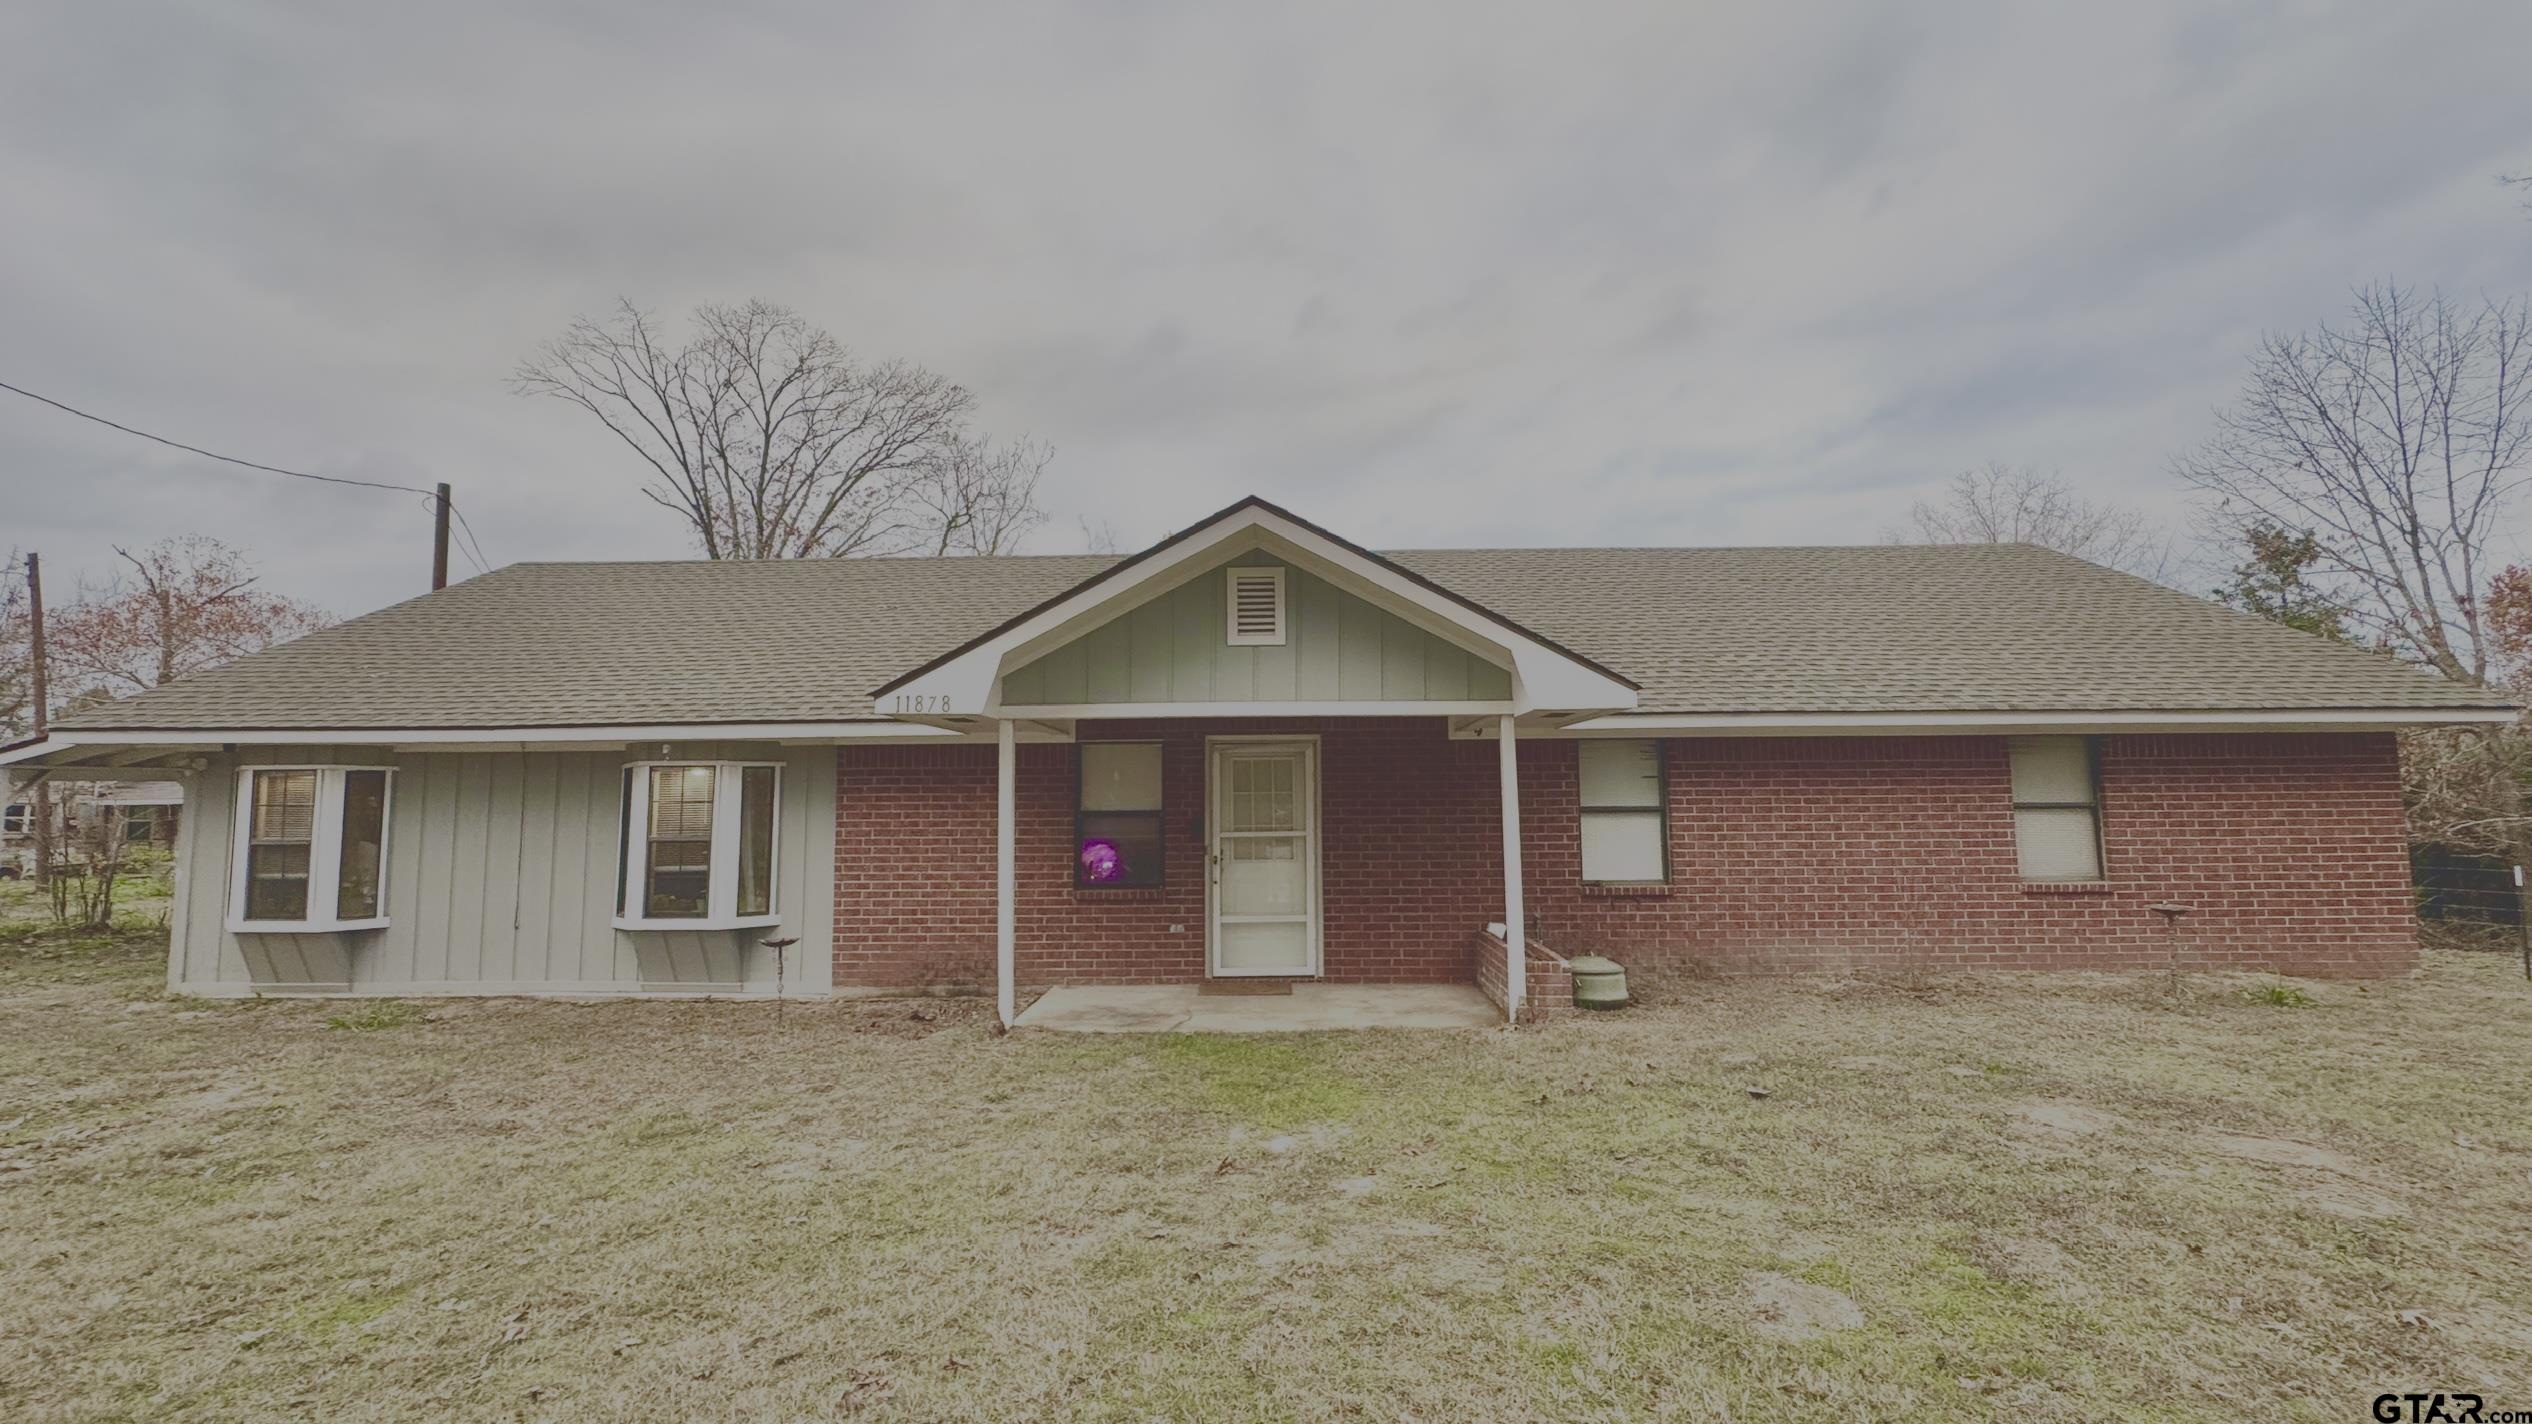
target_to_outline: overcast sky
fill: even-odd
[[[296,468],[406,483],[451,480],[491,561],[685,556],[681,525],[635,495],[638,471],[585,414],[508,393],[508,369],[573,316],[627,296],[662,315],[755,296],[797,307],[865,355],[912,358],[971,386],[987,427],[1056,445],[1035,552],[1079,550],[1082,518],[1110,524],[1129,548],[1253,491],[1372,545],[1868,542],[1957,469],[1993,459],[2058,468],[2094,490],[2177,509],[2167,458],[2204,435],[2261,330],[2310,326],[2371,277],[2509,293],[2532,287],[2532,217],[2497,175],[2532,171],[2532,4],[2160,5],[1764,6],[1440,5],[1027,7],[672,4],[157,5],[17,0],[0,10],[0,379],[210,448]],[[105,573],[113,544],[202,531],[251,549],[274,586],[350,615],[419,591],[427,574],[427,516],[415,499],[244,473],[141,443],[0,393],[0,543],[38,546],[58,572]]]

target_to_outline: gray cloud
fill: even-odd
[[[1993,458],[2045,466],[2168,509],[2165,457],[2201,436],[2258,332],[2333,315],[2350,284],[2388,274],[2465,290],[2532,286],[2532,227],[2493,175],[2532,168],[2517,58],[2532,48],[2532,11],[2518,4],[2111,6],[1780,7],[1737,17],[1678,6],[1153,7],[503,6],[13,5],[0,27],[0,377],[248,458],[367,478],[452,482],[494,559],[676,556],[685,543],[602,433],[563,407],[509,396],[502,378],[532,345],[621,292],[661,312],[758,295],[800,307],[867,353],[920,359],[978,389],[989,425],[1057,444],[1046,550],[1076,544],[1077,513],[1141,541],[1254,489],[1374,544],[1863,541],[1958,468]],[[411,500],[233,472],[14,402],[0,405],[0,538],[103,573],[111,544],[199,530],[254,548],[278,587],[356,612],[415,590],[428,525]]]

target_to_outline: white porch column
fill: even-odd
[[[1525,997],[1525,937],[1517,745],[1514,716],[1506,715],[1499,717],[1501,818],[1502,822],[1507,960],[1505,968],[1505,1002],[1508,1020],[1516,1022]]]
[[[996,827],[997,918],[996,933],[997,1007],[1001,1023],[1008,1027],[1016,1017],[1015,960],[1016,918],[1015,780],[1016,749],[1015,724],[1007,718],[998,722],[997,818]]]

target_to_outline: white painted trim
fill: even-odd
[[[522,727],[463,729],[404,728],[208,729],[154,730],[85,729],[55,730],[45,739],[0,755],[0,766],[30,761],[77,747],[138,746],[207,751],[226,746],[275,745],[375,746],[411,750],[444,748],[473,750],[612,749],[644,743],[710,741],[865,742],[935,742],[965,738],[976,734],[896,720],[805,723],[654,724],[613,727]]]
[[[1518,736],[1513,717],[1505,715],[1498,726],[1500,806],[1504,877],[1506,967],[1505,982],[1505,1006],[1508,1022],[1517,1023],[1526,994],[1526,961],[1522,839],[1518,781]]]
[[[619,807],[621,892],[610,921],[615,929],[631,932],[716,931],[768,927],[781,923],[782,807],[786,767],[782,762],[671,757],[623,763],[618,782],[630,804]],[[708,863],[707,916],[680,918],[652,917],[628,913],[626,902],[642,896],[645,866],[640,851],[646,847],[651,769],[704,766],[715,769],[712,827]],[[768,910],[743,916],[735,911],[743,774],[750,767],[774,770],[773,841],[767,852],[773,868]]]
[[[1054,718],[1078,720],[1173,718],[1247,718],[1276,717],[1501,715],[1512,711],[1512,703],[1500,701],[1457,702],[1384,700],[1348,702],[1340,701],[1277,702],[1271,701],[1218,701],[1103,704],[1033,704],[1001,707],[999,715],[1011,718]]]
[[[2519,709],[2348,709],[2252,711],[2092,712],[1766,713],[1634,714],[1595,717],[1559,728],[1523,728],[1517,735],[1532,739],[1602,736],[1635,737],[1661,733],[1719,735],[1935,735],[1965,732],[2001,734],[2062,732],[2313,731],[2448,725],[2503,725],[2522,717]]]
[[[239,766],[233,775],[234,797],[228,897],[223,923],[228,933],[273,935],[355,932],[388,926],[389,883],[397,776],[393,766],[318,764],[272,764]],[[317,773],[307,876],[306,917],[295,920],[249,920],[246,916],[253,805],[253,778],[261,773],[304,772]],[[348,921],[318,910],[339,904],[344,802],[346,772],[367,771],[384,773],[377,915]]]
[[[881,714],[1004,714],[998,703],[1000,674],[1222,564],[1225,557],[1260,548],[1353,592],[1370,595],[1418,625],[1510,666],[1516,707],[1625,710],[1637,705],[1637,692],[1613,677],[1265,508],[1251,504],[1160,552],[1117,579],[1083,589],[877,699]]]
[[[1288,640],[1286,569],[1279,565],[1234,565],[1226,569],[1225,597],[1226,641],[1230,646],[1282,646]],[[1271,631],[1249,635],[1240,630],[1240,596],[1238,586],[1243,580],[1261,580],[1271,584],[1273,621]]]
[[[996,942],[997,1010],[999,1020],[1007,1030],[1016,1019],[1016,729],[1010,720],[1002,720],[997,729],[996,894]]]
[[[1209,736],[1205,739],[1206,971],[1209,977],[1317,977],[1324,974],[1324,928],[1321,797],[1321,738],[1315,734],[1232,734]],[[1306,810],[1301,831],[1308,850],[1305,872],[1306,966],[1298,971],[1287,968],[1226,969],[1220,964],[1221,913],[1218,874],[1220,839],[1227,816],[1221,803],[1228,787],[1219,775],[1221,750],[1234,747],[1293,747],[1301,749]]]

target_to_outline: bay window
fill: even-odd
[[[777,764],[705,761],[638,763],[624,769],[616,926],[625,929],[723,929],[775,924],[780,768]]]
[[[1091,742],[1078,745],[1078,791],[1074,870],[1077,888],[1155,888],[1163,883],[1162,786],[1161,745],[1148,742]]]
[[[244,768],[239,773],[229,928],[241,932],[284,933],[358,930],[385,926],[385,882],[393,771],[376,767],[279,766]]]
[[[1579,794],[1582,879],[1587,883],[1652,884],[1667,881],[1667,809],[1661,743],[1657,740],[1591,740],[1579,742]]]

